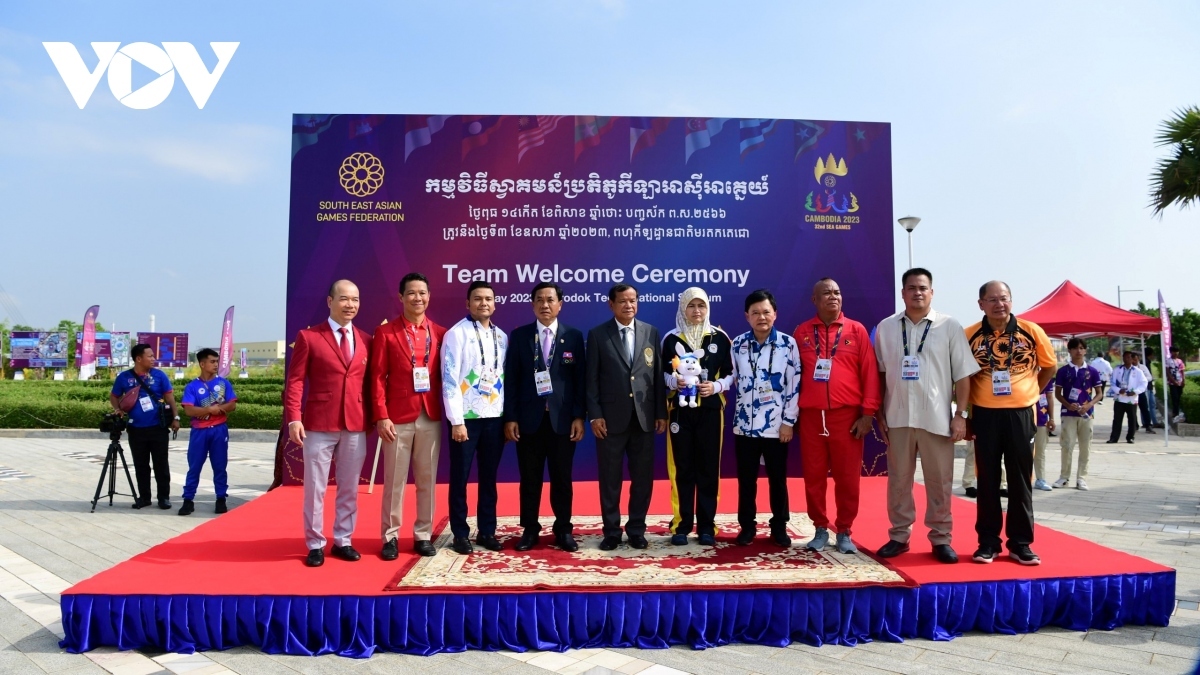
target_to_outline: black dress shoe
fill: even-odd
[[[897,556],[910,550],[909,544],[900,542],[894,540],[890,540],[877,551],[877,555],[882,558],[891,558]]]
[[[1106,441],[1106,444],[1114,444],[1118,443],[1118,441],[1113,439],[1110,439]]]
[[[629,543],[632,548],[636,549],[643,550],[648,548],[648,542],[643,535],[629,535]]]
[[[348,545],[344,546],[332,546],[330,550],[330,554],[335,557],[351,562],[354,562],[360,560],[361,556],[352,546]]]
[[[1129,444],[1134,444],[1134,442],[1135,442],[1133,438],[1129,438],[1125,441]]]
[[[225,514],[228,510],[227,505],[225,497],[220,497],[216,499],[214,511],[217,514]]]
[[[383,546],[380,555],[381,558],[386,561],[392,561],[398,559],[398,545],[397,538],[391,537]]]
[[[713,534],[709,533],[698,534],[698,543],[702,546],[715,546],[715,538]]]
[[[735,540],[736,545],[747,546],[752,543],[755,537],[756,533],[755,529],[742,529]]]
[[[958,562],[958,557],[952,546],[945,544],[940,545],[935,545],[933,548],[933,556],[940,562],[946,564],[954,564]]]
[[[534,548],[539,543],[539,533],[535,532],[525,532],[515,546],[515,550],[520,551],[528,551]]]
[[[168,510],[172,508],[172,505],[169,499],[164,498],[160,498],[158,501],[158,507],[162,510]]]
[[[193,500],[185,499],[183,503],[178,512],[178,515],[184,516],[192,514],[194,511],[194,504]]]
[[[792,544],[790,537],[782,530],[777,530],[772,532],[770,537],[772,542],[783,548],[790,548]]]
[[[966,497],[971,498],[977,498],[977,488],[973,486],[971,487],[966,487],[964,490]]]
[[[556,535],[555,540],[557,546],[564,551],[569,552],[573,552],[577,551],[579,547],[572,534],[568,532]]]
[[[430,540],[419,540],[414,543],[414,551],[421,556],[430,557],[436,555],[436,549]]]
[[[621,543],[621,536],[605,536],[599,545],[600,550],[607,551],[615,550]]]
[[[462,555],[468,555],[474,552],[470,540],[466,537],[455,537],[452,544],[452,549],[456,552]]]
[[[151,505],[151,500],[135,500],[135,502],[130,506],[134,509],[141,509],[147,507]]]
[[[318,567],[323,565],[324,561],[324,554],[322,549],[311,549],[309,552],[305,560],[305,565],[311,567]]]
[[[500,551],[502,547],[501,543],[492,535],[477,535],[475,543],[484,548],[491,551]]]

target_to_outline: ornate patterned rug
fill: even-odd
[[[738,546],[734,540],[740,529],[734,515],[718,515],[716,546],[699,546],[694,533],[685,547],[670,545],[670,516],[647,516],[648,550],[631,549],[626,539],[615,551],[601,551],[602,527],[600,516],[577,516],[572,519],[579,550],[571,554],[555,547],[549,526],[543,530],[540,545],[525,553],[513,549],[522,532],[517,517],[499,517],[496,535],[505,548],[497,553],[476,546],[474,553],[463,557],[449,548],[453,538],[444,520],[434,538],[437,555],[409,561],[385,587],[386,591],[415,592],[509,592],[516,590],[601,591],[624,590],[753,589],[812,586],[837,587],[868,585],[916,585],[893,568],[864,553],[844,555],[831,548],[818,553],[802,547],[814,534],[814,526],[805,514],[792,513],[788,529],[794,546],[783,549],[768,540],[768,514],[759,514],[759,535],[751,546]],[[476,524],[469,518],[473,533]]]

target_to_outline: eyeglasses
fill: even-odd
[[[996,297],[988,297],[983,299],[984,303],[993,305],[998,304],[1008,304],[1011,302],[1011,298],[1007,296],[1000,296]]]

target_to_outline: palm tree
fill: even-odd
[[[1157,144],[1161,146],[1171,146],[1173,151],[1171,156],[1161,159],[1151,179],[1151,196],[1154,215],[1160,216],[1172,203],[1187,207],[1200,200],[1200,107],[1194,106],[1177,111],[1173,118],[1163,122],[1157,138]]]

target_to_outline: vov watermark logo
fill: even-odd
[[[240,43],[236,42],[209,42],[217,58],[217,64],[210,73],[194,46],[186,42],[163,42],[161,47],[147,42],[134,42],[123,46],[118,42],[92,42],[91,46],[99,60],[95,69],[90,71],[75,46],[68,42],[42,42],[78,107],[83,110],[107,70],[108,87],[120,103],[132,109],[150,109],[162,103],[172,91],[177,73],[198,107],[203,109]],[[159,74],[157,78],[136,90],[132,88],[133,61]]]

